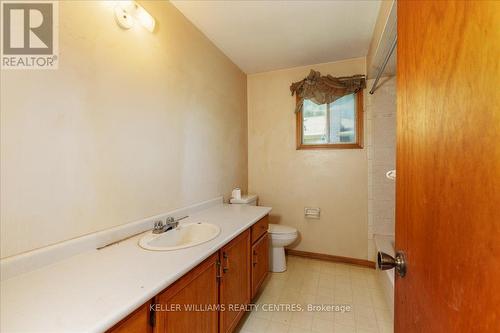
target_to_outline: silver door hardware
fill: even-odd
[[[405,277],[407,268],[406,265],[406,260],[404,252],[398,251],[395,258],[383,252],[378,252],[377,259],[378,267],[382,270],[386,270],[394,268],[400,277]]]

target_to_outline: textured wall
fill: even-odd
[[[293,247],[298,250],[367,259],[367,162],[366,149],[308,150],[296,150],[295,135],[296,124],[294,111],[296,98],[290,95],[289,87],[291,83],[303,79],[311,69],[319,70],[323,75],[344,76],[365,73],[365,58],[357,58],[344,61],[300,67],[263,73],[248,76],[248,99],[249,191],[259,195],[260,204],[272,206],[271,222],[295,226],[300,231],[300,240]],[[304,207],[321,207],[321,220],[304,219]]]
[[[60,65],[58,70],[1,71],[1,256],[5,257],[153,215],[228,193],[233,186],[247,187],[246,76],[167,1],[140,1],[157,20],[158,30],[153,34],[138,25],[127,31],[117,27],[110,1],[66,1],[59,4]]]

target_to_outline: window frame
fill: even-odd
[[[342,144],[343,143],[306,144],[303,143],[303,124],[302,107],[301,111],[296,113],[296,150],[319,149],[363,149],[363,111],[363,90],[361,90],[356,93],[356,102],[355,106],[356,120],[356,142],[352,143],[348,143]],[[297,95],[296,103],[299,104],[300,99]]]

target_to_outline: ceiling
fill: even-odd
[[[366,56],[380,5],[380,0],[358,1],[241,1],[236,0],[228,1],[187,1],[175,0],[171,2],[199,29],[239,67],[248,74],[312,64],[335,61],[351,58]]]

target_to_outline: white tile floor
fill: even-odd
[[[302,312],[273,311],[253,311],[246,314],[236,331],[242,333],[321,333],[325,332],[348,333],[376,332],[381,333],[392,332],[393,322],[392,316],[381,289],[378,283],[375,270],[355,266],[289,256],[287,271],[282,273],[271,273],[255,302],[260,308],[264,304],[344,304],[352,306],[352,310],[348,312],[308,312],[305,305]]]

